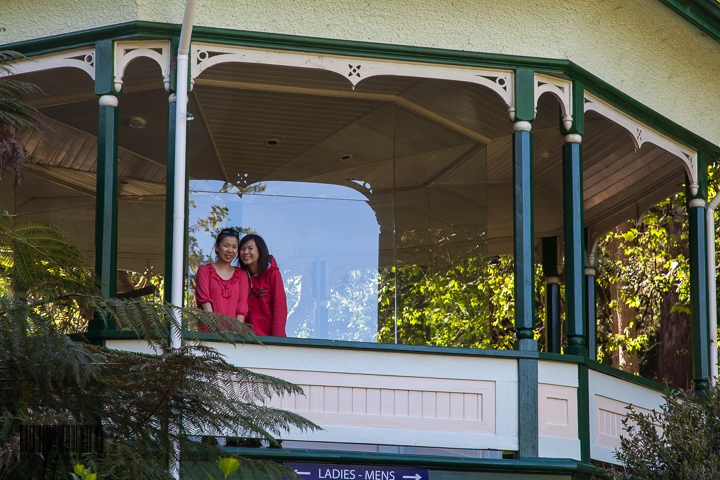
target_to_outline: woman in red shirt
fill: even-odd
[[[241,268],[247,272],[250,288],[248,302],[248,313],[247,322],[253,326],[254,332],[258,335],[286,337],[285,327],[287,318],[287,308],[285,291],[281,275],[274,258],[270,254],[265,242],[259,235],[247,234],[240,242],[240,258]]]
[[[235,318],[243,323],[248,313],[248,279],[241,268],[232,266],[237,257],[239,246],[239,233],[233,229],[223,229],[217,236],[214,247],[218,259],[213,263],[202,265],[197,269],[195,295],[198,307],[206,311],[218,313]],[[200,331],[208,332],[207,327],[201,323],[199,327]]]

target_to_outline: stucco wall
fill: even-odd
[[[566,0],[560,2],[553,0],[396,0],[383,2],[350,0],[266,0],[258,1],[198,0],[196,25],[307,36],[550,58],[567,58],[646,105],[716,144],[720,142],[720,89],[715,87],[720,76],[720,43],[709,38],[657,0],[608,0],[604,1]],[[93,0],[3,0],[1,24],[9,30],[0,34],[0,43],[7,43],[139,19],[152,22],[181,23],[184,7],[183,0]]]
[[[0,26],[6,30],[0,33],[0,45],[38,38],[51,36],[136,20],[139,18],[137,0],[26,0],[0,0]],[[178,7],[181,11],[180,23],[182,19],[183,4]]]

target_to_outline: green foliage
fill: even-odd
[[[97,474],[93,473],[89,470],[85,468],[84,464],[76,464],[73,468],[73,473],[70,474],[73,480],[97,480]]]
[[[13,289],[38,298],[59,301],[61,296],[86,293],[94,293],[94,279],[87,269],[87,260],[66,234],[47,224],[31,221],[18,224],[13,216],[2,214],[0,218],[0,275],[13,281]]]
[[[78,264],[83,255],[63,235],[48,225],[15,223],[8,215],[0,215],[0,250],[3,254],[3,275],[15,286],[20,276],[26,289],[21,296],[0,291],[0,478],[58,478],[72,464],[80,464],[108,479],[133,478],[168,478],[167,467],[180,456],[182,472],[203,477],[213,467],[203,460],[224,454],[219,447],[192,441],[192,435],[224,435],[263,438],[275,443],[275,437],[292,427],[302,430],[318,428],[301,416],[263,405],[274,396],[303,394],[294,384],[231,365],[215,350],[199,342],[196,334],[190,333],[186,347],[170,348],[169,327],[180,328],[180,321],[201,321],[224,341],[235,342],[237,338],[257,340],[245,325],[233,319],[195,309],[182,309],[168,304],[101,298],[87,281],[92,276]],[[104,455],[80,454],[71,455],[19,456],[19,440],[24,425],[101,425]],[[136,330],[147,346],[139,352],[120,351],[71,340],[55,318],[52,306],[63,301],[66,309],[78,308],[79,303],[91,309],[99,319],[115,323],[119,329]],[[262,478],[280,478],[285,471],[282,466],[239,459],[243,473],[261,472]],[[58,249],[62,245],[62,255],[46,255]],[[240,337],[226,331],[228,323]]]
[[[224,479],[227,479],[230,475],[234,473],[238,470],[240,466],[240,462],[236,459],[231,457],[226,457],[218,459],[219,468],[223,471],[224,475]],[[207,475],[211,480],[215,480],[215,477],[208,473]]]
[[[395,311],[397,311],[397,343],[404,344],[485,348],[512,348],[514,337],[512,315],[507,302],[512,290],[511,260],[503,256],[495,263],[490,263],[483,257],[452,262],[444,268],[435,268],[418,265],[405,265],[381,270],[379,281],[379,298],[380,324],[379,341],[388,343],[395,341]]]
[[[649,209],[641,219],[628,221],[630,228],[626,231],[608,233],[599,243],[599,266],[596,279],[599,299],[597,312],[600,336],[598,358],[601,362],[609,358],[612,353],[623,346],[628,352],[640,352],[641,373],[652,377],[656,367],[651,360],[658,355],[651,350],[657,350],[663,313],[662,308],[663,300],[671,293],[677,293],[679,300],[672,306],[671,311],[689,312],[689,294],[688,227],[685,195],[680,193],[661,202]],[[616,300],[611,300],[609,291],[618,281],[622,286],[619,298],[628,306],[637,310],[637,315],[631,321],[636,331],[634,335],[627,331],[614,334],[611,330],[613,312],[620,308]],[[610,242],[616,242],[621,256],[615,258],[610,253]]]
[[[711,387],[707,394],[698,394],[688,391],[673,391],[665,395],[666,402],[659,411],[644,413],[632,408],[623,424],[626,432],[621,439],[621,446],[615,455],[624,467],[619,471],[608,471],[609,476],[616,480],[707,480],[720,478],[720,390],[716,385]]]

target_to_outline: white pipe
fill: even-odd
[[[706,214],[706,238],[708,297],[708,322],[710,346],[710,373],[712,383],[716,385],[718,377],[717,318],[717,300],[715,268],[716,264],[715,257],[715,224],[714,213],[716,208],[720,203],[720,195],[716,195],[708,204]]]
[[[196,0],[187,0],[179,45],[177,65],[175,144],[175,157],[173,229],[172,234],[173,241],[172,258],[172,285],[170,302],[174,305],[182,305],[184,285],[183,265],[184,267],[185,211],[186,143],[187,123],[189,52],[195,9]],[[170,347],[179,348],[182,343],[181,329],[173,328],[170,334]],[[181,319],[178,311],[175,318],[180,323]]]
[[[182,305],[185,284],[183,272],[184,263],[185,227],[185,213],[186,163],[188,84],[189,56],[190,43],[194,18],[196,0],[186,0],[186,4],[179,45],[177,65],[176,96],[175,151],[174,164],[175,168],[174,183],[174,203],[172,236],[173,240],[172,259],[172,276],[171,303],[178,306]],[[172,327],[170,334],[170,348],[180,348],[182,344],[182,333],[180,328]],[[180,465],[179,458],[170,465],[169,472],[174,479],[180,479]],[[175,317],[178,325],[182,325],[180,312],[176,310]],[[176,442],[173,447],[179,457],[179,446]],[[169,428],[178,428],[175,424]]]

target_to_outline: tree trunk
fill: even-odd
[[[679,294],[675,292],[670,292],[663,297],[661,307],[660,348],[658,354],[658,360],[657,379],[661,380],[667,380],[673,387],[689,389],[691,385],[692,360],[691,355],[691,336],[692,328],[691,316],[687,313],[676,311],[671,311],[673,307],[679,300]]]
[[[625,284],[621,279],[610,286],[610,299],[617,302],[617,307],[612,313],[612,333],[615,335],[620,335],[633,340],[637,336],[635,323],[637,314],[637,309],[628,305],[622,298],[622,292]],[[621,344],[617,350],[613,352],[612,361],[613,367],[632,373],[639,373],[639,368],[638,356],[636,351],[629,352],[625,345]],[[614,239],[609,242],[608,248],[610,257],[615,261],[623,262],[628,261],[621,241]],[[615,234],[621,234],[630,230],[631,226],[627,221],[615,228]]]
[[[692,348],[692,321],[689,313],[672,310],[679,300],[679,295],[676,284],[672,290],[663,296],[661,306],[661,317],[659,337],[660,347],[659,351],[657,376],[659,380],[668,380],[672,386],[679,388],[691,388],[692,360],[691,354]],[[678,246],[669,253],[676,259],[680,254],[689,259],[689,250],[686,243],[681,240],[684,225],[687,219],[679,207],[674,207],[672,220],[667,230],[678,239]]]

